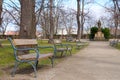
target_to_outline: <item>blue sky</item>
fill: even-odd
[[[108,0],[95,0],[95,2],[88,5],[86,6],[89,7],[92,13],[97,20],[102,16],[106,15],[105,14],[105,10],[104,7],[101,6],[103,6],[108,2],[110,1]],[[66,2],[64,6],[69,8],[76,9],[77,7],[77,0],[65,0],[65,2]],[[11,0],[4,0],[4,2],[9,3],[11,3],[9,1]],[[13,27],[12,27],[10,28],[9,29],[9,30],[13,30]],[[15,2],[18,0],[12,0],[11,1]],[[89,1],[93,1],[91,0],[86,0]]]
[[[97,19],[98,19],[102,16],[104,15],[104,8],[101,6],[103,6],[108,2],[111,0],[85,0],[89,2],[90,1],[94,2],[93,1],[95,2],[85,6],[89,7],[92,13],[96,18]],[[77,9],[75,8],[77,8],[77,0],[63,0],[65,1],[65,5],[63,5],[67,8]],[[9,1],[11,0],[5,0],[3,1],[9,3],[11,2]],[[17,1],[18,3],[18,0],[12,0],[11,1],[16,2]]]
[[[111,0],[94,0],[94,2],[89,4],[90,5],[86,5],[88,8],[89,6],[89,8],[96,19],[99,19],[100,17],[105,15],[105,8],[102,6],[105,6],[106,3],[110,1]],[[68,0],[70,1],[66,1],[66,6],[64,7],[70,7],[68,8],[76,9],[77,7],[77,0]],[[91,0],[86,0],[89,1],[93,1]]]

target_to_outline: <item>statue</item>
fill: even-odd
[[[101,21],[100,20],[97,22],[98,28],[97,34],[96,32],[95,35],[94,40],[99,40],[97,41],[102,40],[104,40],[104,35],[101,30]]]
[[[98,27],[98,31],[101,31],[101,23],[100,19],[97,23]]]

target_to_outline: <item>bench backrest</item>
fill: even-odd
[[[36,47],[37,49],[37,40],[35,39],[14,39],[8,38],[8,39],[10,42],[12,47],[15,52],[15,55],[24,55],[24,54],[29,52],[27,50],[23,52],[24,51],[20,51],[20,50],[16,52],[16,49],[19,49],[17,48],[22,49],[31,48],[35,48]]]
[[[37,40],[35,39],[13,39],[13,44],[16,46],[36,46],[37,44]]]
[[[61,44],[63,42],[61,40],[55,39],[54,42],[54,44]]]
[[[54,39],[54,45],[55,49],[59,47],[63,47],[62,41],[58,39]]]

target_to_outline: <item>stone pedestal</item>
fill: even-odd
[[[101,31],[98,31],[95,35],[94,40],[105,40],[104,35]]]

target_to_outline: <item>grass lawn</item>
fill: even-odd
[[[118,43],[116,47],[116,48],[120,50],[120,43]]]
[[[8,40],[2,40],[1,42],[3,46],[4,47],[0,48],[0,75],[4,74],[2,73],[6,73],[10,74],[11,73],[7,71],[11,71],[6,69],[12,69],[14,65],[14,60],[15,62],[13,51],[11,46]],[[48,41],[46,40],[38,40],[38,44],[41,46],[54,46],[52,44],[48,44]],[[72,54],[74,54],[78,52],[80,50],[76,49],[76,45],[75,47],[76,43],[74,42],[67,42],[63,41],[64,44],[68,43],[73,45]],[[50,64],[50,61],[46,59],[47,60],[44,60],[40,61],[38,67],[39,65]],[[65,57],[63,58],[56,58],[55,60],[55,64],[57,64],[61,61],[64,61],[62,60],[66,58]],[[41,53],[45,53],[50,51],[51,53],[52,49],[44,49],[46,50],[42,49],[40,51]],[[25,64],[22,65],[21,64],[19,68],[27,67],[31,65]]]

